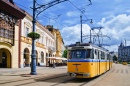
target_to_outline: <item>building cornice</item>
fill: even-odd
[[[13,16],[19,19],[23,19],[26,15],[25,16],[24,10],[21,9],[12,2],[14,1],[10,2],[7,0],[0,0],[0,9]],[[6,10],[5,8],[6,6]]]
[[[46,29],[46,27],[42,25],[42,24],[37,21],[36,24],[37,28],[38,27],[45,32],[54,39],[54,37],[52,33]],[[32,20],[32,16],[28,13],[26,11],[26,18],[30,20],[31,22]]]

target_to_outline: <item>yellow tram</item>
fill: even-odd
[[[78,42],[75,44],[69,45],[68,48],[68,53],[67,57],[68,59],[67,66],[69,75],[76,78],[90,78],[100,75],[104,73],[112,68],[112,62],[113,64],[112,58],[109,52],[105,49],[89,43],[82,43]]]

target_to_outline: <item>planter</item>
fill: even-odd
[[[28,37],[32,38],[33,40],[38,39],[40,38],[40,34],[39,34],[35,32],[30,32],[29,34],[28,32]]]

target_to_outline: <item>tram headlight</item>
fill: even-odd
[[[75,73],[71,73],[71,77],[75,77],[77,75]]]

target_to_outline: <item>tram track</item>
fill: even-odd
[[[45,73],[43,74],[42,72],[42,75],[38,74],[39,75],[28,75],[30,74],[26,75],[21,75],[21,77],[12,79],[10,81],[9,79],[5,81],[1,81],[0,84],[0,86],[37,86],[39,83],[39,86],[43,85],[44,83],[45,85],[46,86],[72,86],[70,85],[79,86],[91,86],[102,79],[104,77],[110,72],[114,71],[112,70],[109,71],[102,75],[94,78],[88,79],[82,79],[76,78],[78,79],[70,77],[67,73],[51,74],[53,73]]]
[[[65,80],[58,83],[56,83],[50,86],[63,86],[61,85],[65,86],[62,84],[66,84],[66,86],[74,85],[75,86],[91,86],[101,80],[108,75],[111,71],[109,71],[99,76],[92,78],[70,78]],[[72,85],[72,83],[73,83],[73,84]]]
[[[63,86],[63,85],[67,86],[67,85],[69,86],[70,84],[74,84],[74,86],[90,86],[94,84],[95,83],[100,80],[108,74],[109,73],[106,73],[100,76],[93,78],[89,79],[85,79],[73,78],[67,75],[69,74],[65,73],[63,74],[56,74],[48,76],[42,75],[44,76],[34,77],[36,78],[32,77],[30,79],[29,77],[25,79],[21,79],[13,80],[6,82],[0,83],[1,86],[35,86],[40,83],[44,84],[44,83],[48,84],[45,86]]]
[[[50,75],[46,76],[44,75],[36,77],[33,77],[29,78],[29,77],[25,75],[25,77],[28,77],[24,79],[15,78],[17,79],[15,79],[3,82],[0,83],[0,85],[5,86],[10,86],[8,85],[12,86],[16,86],[29,85],[30,84],[40,82],[38,81],[45,81],[58,78],[63,77],[68,75],[66,74],[53,74],[55,75]],[[33,74],[33,76],[34,76],[34,75]],[[42,79],[43,80],[41,80],[41,79]]]

